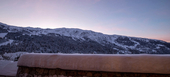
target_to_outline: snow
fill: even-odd
[[[159,46],[163,46],[165,45],[159,44],[156,45]]]
[[[3,58],[0,54],[0,60],[3,60]]]
[[[133,40],[129,37],[128,37],[130,41],[134,42],[136,44],[133,46],[129,46],[118,43],[114,41],[113,40],[117,39],[118,38],[118,34],[115,38],[113,38],[112,37],[112,42],[110,40],[111,43],[115,43],[114,44],[123,48],[127,50],[127,48],[135,49],[138,44],[139,46],[139,43]],[[128,51],[122,51],[123,53]],[[119,37],[123,37],[125,36],[121,36]],[[130,53],[132,52],[127,52]]]
[[[100,43],[104,40],[109,40],[109,42],[113,42],[115,39],[116,35],[112,36],[110,35],[106,35],[101,33],[97,33],[89,30],[85,30],[70,28],[65,28],[51,29],[46,29],[32,28],[25,28],[27,29],[23,29],[28,31],[32,34],[30,35],[38,35],[42,34],[46,35],[50,33],[60,34],[61,35],[65,36],[69,36],[75,39],[75,40],[78,39],[85,40],[84,37],[86,37],[92,40],[96,40],[95,41]],[[32,32],[30,31],[28,30],[32,30]],[[17,30],[19,30],[18,28]]]
[[[105,54],[48,54],[50,53],[42,54],[37,54],[33,53],[35,54],[25,54],[21,56],[18,62],[18,66],[36,67],[45,68],[57,68],[71,70],[81,70],[96,71],[100,71],[119,72],[130,72],[147,73],[155,73],[166,74],[170,74],[170,55],[157,55],[141,54],[129,55]]]
[[[140,43],[133,40],[130,38],[129,37],[130,41],[131,41],[135,43],[135,45],[134,46],[130,46],[131,50],[132,49],[136,48],[137,44],[138,46],[139,44]]]
[[[24,54],[29,53],[27,52],[17,52],[13,53],[6,53],[2,55],[9,58],[9,60],[13,61],[18,57]]]
[[[16,58],[24,54],[29,53],[27,52],[18,52],[14,53],[7,53],[3,54],[4,57],[8,57],[10,59],[8,60],[3,60],[3,58],[0,54],[0,75],[7,76],[16,76],[17,70],[18,69],[17,65],[17,61],[15,62],[14,63],[15,58]]]
[[[157,47],[155,48],[159,49],[161,47],[167,47],[161,44],[157,44]]]
[[[8,33],[0,33],[0,38],[4,38],[7,34]]]
[[[10,61],[0,60],[0,75],[7,76],[16,76],[17,71],[18,67],[17,66],[17,62]]]
[[[160,49],[162,47],[166,47],[169,51],[170,49],[170,48],[167,47],[167,46],[160,44],[155,45],[157,46],[156,49]]]
[[[152,50],[152,52],[158,52],[156,50]]]
[[[5,42],[0,44],[0,46],[10,44],[15,40],[10,40]]]

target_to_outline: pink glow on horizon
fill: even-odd
[[[152,39],[162,40],[163,41],[170,42],[170,36],[164,35],[158,35],[156,36],[146,36],[147,38]]]

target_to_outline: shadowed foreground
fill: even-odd
[[[56,68],[56,69],[39,68],[28,67],[19,67],[17,74],[17,77],[78,77],[76,76],[81,77],[170,77],[170,74],[162,74],[146,73],[133,73],[117,72],[112,72],[96,71],[90,71],[74,70],[65,70]]]

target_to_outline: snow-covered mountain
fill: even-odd
[[[11,26],[6,24],[0,23],[0,54],[18,52],[26,52],[45,53],[73,53],[100,54],[144,54],[170,54],[170,43],[165,42],[160,40],[149,39],[145,38],[132,37],[117,35],[108,35],[91,31],[87,30],[75,29],[71,28],[67,28],[47,29],[36,28],[26,27],[21,27]]]

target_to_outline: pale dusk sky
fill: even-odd
[[[70,28],[79,28],[85,30],[91,30],[96,32],[100,32],[106,34],[113,35],[113,34],[129,36],[136,37],[148,38],[152,39],[156,39],[165,41],[170,42],[170,0],[0,0],[0,22],[11,25],[23,27],[31,27],[50,28],[54,29],[55,28],[63,28],[61,27]]]

